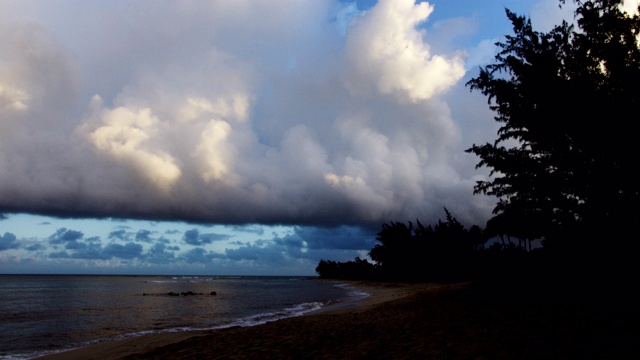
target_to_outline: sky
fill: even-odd
[[[463,150],[495,139],[497,127],[484,97],[464,84],[495,56],[495,43],[511,31],[504,8],[530,17],[536,30],[544,31],[572,16],[571,8],[558,9],[558,0],[435,0],[417,3],[413,0],[199,1],[142,0],[138,1],[34,0],[0,0],[0,273],[175,274],[240,275],[313,275],[320,259],[340,261],[366,258],[383,223],[415,221],[433,225],[449,211],[463,224],[485,226],[497,199],[472,193],[475,182],[487,178],[489,170],[474,168],[479,159]]]

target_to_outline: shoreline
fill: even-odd
[[[637,358],[637,345],[640,341],[640,310],[620,307],[596,306],[585,303],[585,299],[576,302],[550,301],[555,292],[540,289],[547,300],[541,301],[513,290],[506,282],[498,289],[471,283],[436,284],[344,282],[372,295],[354,303],[335,303],[323,310],[254,326],[229,328],[196,332],[152,335],[101,344],[38,358],[52,360],[97,359],[115,359],[134,360],[163,358],[180,359],[383,359],[532,359]]]
[[[239,328],[251,328],[265,326],[273,322],[251,326],[238,326],[209,330],[196,330],[153,333],[116,340],[105,341],[79,348],[65,350],[36,357],[35,359],[46,360],[101,359],[99,360],[120,359],[145,353],[161,347],[176,344],[194,338],[213,335],[217,332]],[[417,291],[418,284],[377,283],[373,282],[341,280],[335,282],[343,283],[367,294],[367,296],[352,299],[348,299],[334,303],[293,318],[312,316],[324,314],[329,315],[337,315],[348,312],[359,312],[368,310],[382,303],[399,299]],[[292,318],[275,320],[280,321]],[[317,279],[313,281],[326,281]]]

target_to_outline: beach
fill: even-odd
[[[442,359],[629,359],[638,357],[640,340],[639,316],[637,312],[573,303],[533,302],[523,298],[504,300],[487,294],[472,284],[419,284],[354,282],[354,286],[372,295],[357,303],[336,305],[302,316],[283,319],[256,326],[211,330],[155,334],[100,344],[46,356],[39,359],[155,359],[160,358],[183,359],[414,359],[421,358]]]

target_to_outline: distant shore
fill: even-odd
[[[338,303],[304,316],[284,319],[252,327],[238,327],[216,330],[155,334],[99,344],[84,348],[45,356],[38,359],[58,360],[89,359],[151,359],[160,358],[183,359],[300,359],[375,359],[379,358],[502,359],[537,359],[630,358],[638,356],[637,345],[640,341],[640,317],[638,312],[628,313],[593,308],[576,304],[530,303],[525,300],[502,302],[479,291],[472,284],[409,284],[353,282],[354,286],[372,295],[357,303]]]

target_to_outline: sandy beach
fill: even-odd
[[[98,344],[89,347],[46,356],[39,359],[155,359],[160,358],[185,359],[431,359],[630,359],[639,357],[640,331],[639,312],[567,303],[532,302],[522,299],[504,301],[488,296],[471,284],[410,284],[357,282],[353,284],[372,295],[357,304],[340,303],[314,313],[251,327],[238,327],[216,330],[157,334]]]

